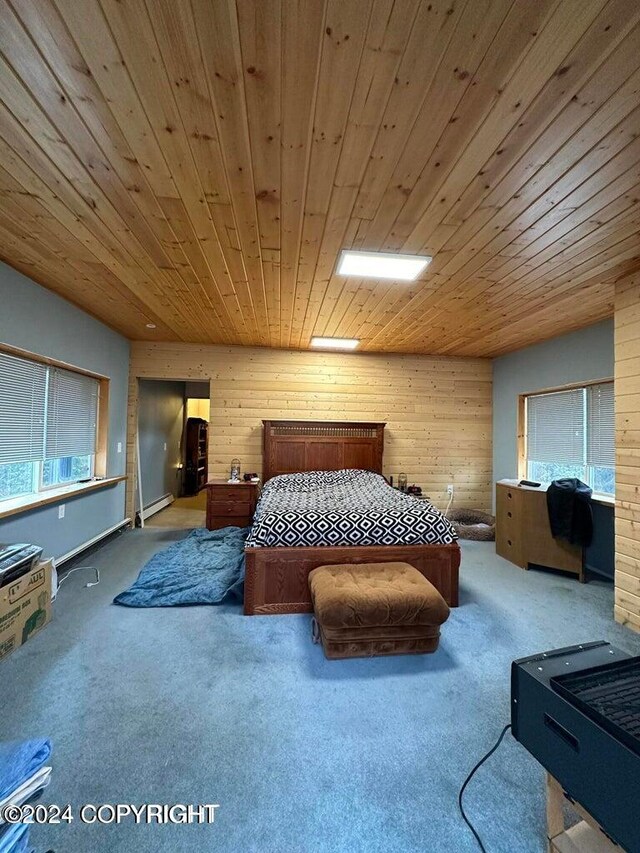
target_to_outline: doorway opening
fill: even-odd
[[[139,379],[138,408],[138,487],[136,491],[136,523],[140,526],[179,528],[204,527],[206,518],[206,484],[208,477],[210,382],[204,381]]]

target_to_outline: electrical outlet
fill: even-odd
[[[58,518],[62,520],[65,516],[65,504],[60,504],[58,508]]]
[[[448,484],[447,487],[447,494],[448,496],[452,496],[454,492],[454,485],[452,484]]]
[[[117,445],[117,452],[120,453],[122,452],[122,442],[118,442]]]
[[[168,450],[167,449],[167,444],[168,443],[164,442],[164,451]]]

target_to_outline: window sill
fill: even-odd
[[[543,483],[540,487],[520,486],[520,481],[517,479],[505,479],[507,478],[497,481],[500,484],[506,485],[514,488],[518,488],[526,490],[541,491],[546,491],[550,483]],[[615,496],[602,493],[594,492],[591,497],[591,502],[611,507],[615,507]]]
[[[0,519],[42,507],[51,504],[60,503],[66,498],[71,498],[114,485],[125,480],[127,476],[111,477],[86,483],[76,483],[53,489],[8,500],[0,501]]]
[[[599,493],[593,493],[591,499],[592,502],[608,506],[615,507],[615,497],[611,495]]]

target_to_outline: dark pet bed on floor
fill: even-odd
[[[495,517],[487,513],[477,510],[458,509],[449,513],[448,518],[453,525],[460,538],[469,540],[482,541],[494,541],[495,537]]]

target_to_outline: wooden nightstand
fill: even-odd
[[[259,484],[248,482],[229,483],[225,480],[212,480],[207,483],[207,510],[206,525],[209,530],[231,526],[245,527],[250,525],[252,521],[259,494]]]

